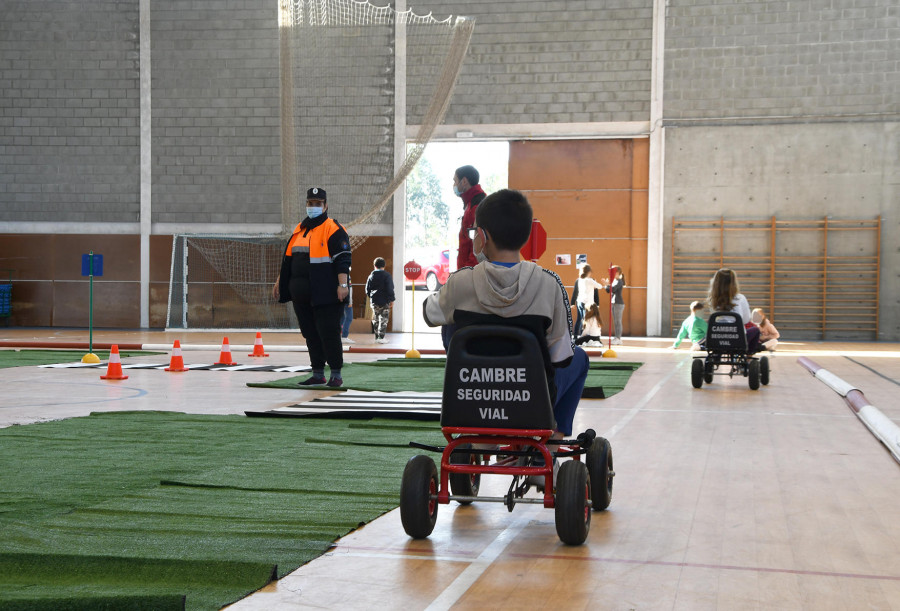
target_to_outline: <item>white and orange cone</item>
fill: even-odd
[[[266,353],[265,354],[261,336],[261,332],[257,332],[254,346],[252,354],[248,354],[248,356],[253,357],[267,357],[270,355]]]
[[[165,371],[178,372],[185,372],[189,370],[184,364],[181,348],[179,340],[174,340],[173,351],[170,362],[170,366],[164,369]]]
[[[234,361],[230,350],[229,340],[227,336],[224,336],[223,342],[220,354],[219,361],[214,364],[217,365],[224,365],[233,366],[238,364]]]
[[[102,375],[100,379],[115,380],[124,380],[128,378],[128,376],[123,375],[119,351],[117,345],[112,345],[109,358],[108,367],[106,375]]]

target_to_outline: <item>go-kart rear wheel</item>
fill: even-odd
[[[613,458],[610,443],[604,438],[597,436],[586,454],[586,464],[589,473],[591,488],[592,507],[594,511],[601,511],[607,508],[611,501],[614,474],[613,465]]]
[[[768,385],[770,377],[770,369],[769,360],[767,356],[762,356],[760,359],[760,381],[762,385]]]
[[[449,473],[449,481],[451,493],[455,496],[470,496],[474,497],[478,495],[481,474]],[[472,451],[472,445],[467,443],[457,447],[458,450],[469,450],[464,452],[460,451],[451,454],[450,459],[450,464],[469,464],[474,465],[481,464],[481,455]],[[472,503],[472,501],[457,501],[464,506]]]
[[[749,388],[752,390],[758,390],[760,383],[760,362],[756,359],[751,359],[748,365]]]
[[[691,380],[693,387],[698,389],[702,387],[703,382],[704,368],[703,359],[695,358],[692,363],[691,374]]]
[[[410,536],[417,539],[429,537],[436,523],[438,508],[438,502],[436,496],[438,492],[438,481],[436,465],[430,456],[418,455],[410,459],[405,468],[402,479],[400,495],[400,501],[401,521],[406,532]]]
[[[589,531],[591,518],[591,510],[588,504],[591,492],[588,470],[583,462],[570,460],[562,463],[558,475],[555,504],[555,519],[558,536],[563,543],[570,545],[581,545],[586,539]]]
[[[713,373],[715,368],[715,364],[711,358],[707,358],[704,362],[704,372],[703,379],[706,384],[712,383],[713,379]]]

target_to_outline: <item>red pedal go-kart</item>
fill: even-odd
[[[428,538],[435,525],[439,505],[455,501],[463,505],[479,501],[504,503],[510,512],[517,503],[539,504],[554,509],[557,534],[565,544],[580,545],[587,539],[592,512],[606,509],[610,504],[614,473],[610,443],[590,429],[571,439],[550,440],[555,424],[540,343],[534,333],[516,326],[479,325],[463,328],[455,333],[449,346],[442,403],[441,426],[448,445],[440,447],[411,442],[413,447],[441,453],[440,471],[431,456],[417,455],[409,460],[403,473],[400,498],[401,521],[407,534],[414,538]],[[507,493],[501,497],[478,497],[482,476],[489,474],[512,476]],[[544,495],[540,498],[524,496],[532,486]],[[561,463],[554,477],[554,460],[558,458],[572,458]]]

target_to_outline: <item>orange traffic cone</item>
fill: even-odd
[[[247,355],[253,357],[267,357],[270,355],[266,353],[265,354],[261,336],[261,332],[257,332],[254,346],[253,353]]]
[[[124,380],[128,378],[128,376],[124,376],[123,373],[118,347],[117,345],[112,345],[109,358],[107,374],[101,377],[101,379],[116,380]]]
[[[229,340],[227,336],[224,336],[223,342],[220,354],[219,361],[214,365],[226,365],[230,366],[237,365],[233,360],[230,349]]]
[[[174,340],[173,353],[170,362],[170,366],[164,370],[166,371],[177,372],[185,372],[189,370],[184,364],[181,348],[179,340]]]

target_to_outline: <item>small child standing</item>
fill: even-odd
[[[772,352],[777,345],[780,334],[761,308],[752,309],[751,317],[751,321],[759,327],[760,331],[760,342],[763,347]]]
[[[602,321],[599,307],[595,302],[589,306],[584,319],[582,333],[575,342],[576,345],[586,345],[590,347],[602,347]]]
[[[384,258],[379,257],[374,260],[374,269],[367,280],[366,285],[366,294],[370,298],[374,314],[373,325],[376,343],[388,343],[385,334],[392,307],[395,300],[393,277],[384,269],[386,264]]]
[[[695,301],[690,304],[691,314],[683,322],[677,337],[671,348],[675,349],[678,348],[683,339],[689,337],[692,343],[692,350],[700,350],[704,349],[708,325],[706,321],[701,315],[704,308],[704,303],[700,301]]]

